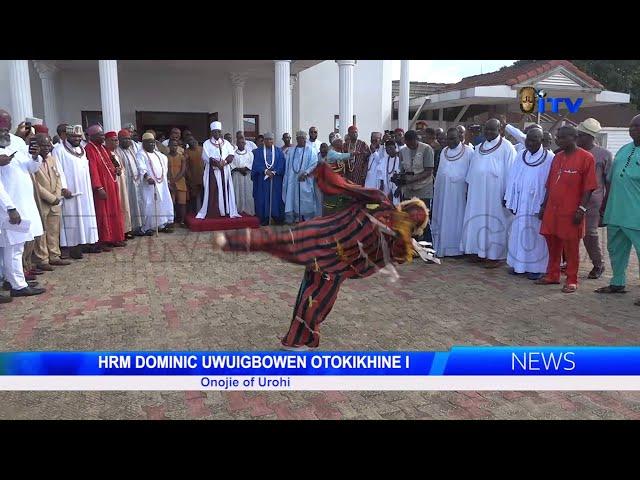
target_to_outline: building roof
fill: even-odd
[[[556,68],[563,67],[580,78],[592,88],[604,90],[603,85],[581,70],[568,60],[542,60],[531,63],[517,66],[505,67],[497,71],[463,78],[460,82],[453,84],[444,84],[438,93],[442,92],[460,90],[476,87],[483,86],[506,85],[511,86],[524,83]]]
[[[433,93],[440,91],[450,84],[441,83],[419,82],[412,81],[410,84],[409,99],[427,96]],[[399,94],[399,80],[392,80],[392,99],[395,99]]]

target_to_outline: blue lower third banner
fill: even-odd
[[[640,347],[562,347],[454,347],[448,352],[120,352],[18,352],[0,353],[0,390],[302,390],[640,390]]]

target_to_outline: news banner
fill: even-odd
[[[453,347],[447,352],[176,352],[14,352],[0,353],[0,390],[34,391],[119,390],[287,390],[291,391],[370,390],[414,390],[418,391],[477,390],[640,390],[640,347]]]

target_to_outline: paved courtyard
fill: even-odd
[[[132,240],[127,248],[92,256],[40,277],[48,290],[44,296],[21,299],[0,307],[0,350],[276,350],[278,337],[286,331],[303,269],[263,255],[222,255],[211,252],[211,234],[197,234],[179,230],[172,235]],[[380,277],[346,282],[327,321],[323,324],[321,348],[329,350],[447,350],[453,345],[640,345],[640,308],[632,305],[639,296],[637,258],[633,255],[629,271],[629,291],[626,295],[602,296],[592,293],[595,287],[608,284],[610,271],[600,280],[584,280],[591,264],[582,261],[580,290],[574,295],[561,294],[559,286],[536,286],[529,280],[508,275],[505,268],[489,271],[461,260],[445,260],[441,266],[417,262],[398,268],[402,280],[393,286]],[[159,392],[0,392],[0,419],[433,419],[640,419],[640,392],[621,392]]]

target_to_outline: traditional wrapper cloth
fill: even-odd
[[[131,133],[128,129],[124,128],[118,132],[118,137],[129,138],[131,138]]]
[[[210,129],[211,131],[218,130],[222,131],[222,126],[221,122],[217,121],[215,121],[210,124]]]
[[[155,140],[155,136],[151,133],[149,132],[147,132],[143,134],[142,139],[143,141],[148,140]]]
[[[103,131],[101,126],[97,125],[91,125],[87,130],[87,134],[90,136],[92,136],[99,133]]]
[[[83,130],[81,125],[68,125],[66,128],[66,134],[69,135],[83,135]]]
[[[350,278],[365,278],[377,272],[390,274],[391,282],[399,278],[392,263],[403,263],[413,258],[414,246],[411,234],[425,227],[429,215],[423,202],[417,199],[405,203],[402,208],[395,208],[382,191],[353,184],[334,172],[327,163],[320,163],[314,172],[318,186],[325,195],[347,195],[355,202],[347,209],[332,215],[313,219],[283,230],[265,227],[259,229],[231,232],[214,236],[216,245],[223,250],[241,252],[262,251],[287,261],[307,267],[298,295],[289,331],[281,343],[288,347],[317,347],[319,343],[319,326],[332,309],[343,281]]]
[[[112,138],[117,138],[117,133],[114,131],[110,131],[105,134],[105,139]]]

